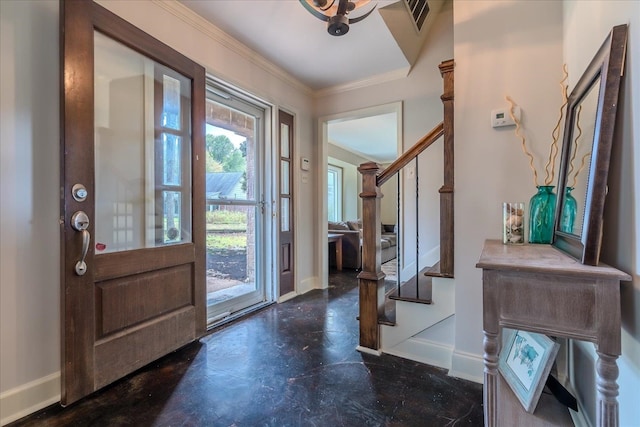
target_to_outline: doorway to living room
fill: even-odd
[[[361,189],[361,176],[357,169],[361,163],[372,161],[384,166],[396,159],[402,151],[402,102],[397,102],[319,118],[319,123],[321,146],[321,163],[323,167],[321,174],[323,194],[320,204],[323,215],[319,229],[318,241],[322,247],[318,249],[322,256],[322,287],[328,286],[330,266],[335,265],[334,245],[327,242],[327,225],[329,221],[344,223],[348,227],[347,234],[351,234],[360,227],[358,220],[362,217],[360,195]],[[387,248],[387,261],[393,259],[398,260],[399,237],[403,234],[396,226],[402,205],[401,200],[402,195],[401,184],[398,180],[388,183],[383,190],[384,198],[382,220],[391,234],[395,235],[394,245]],[[352,236],[344,236],[342,246],[343,268],[360,269],[359,258],[359,239]],[[345,244],[345,240],[355,242]]]

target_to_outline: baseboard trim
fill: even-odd
[[[452,356],[451,367],[448,375],[482,384],[484,376],[484,361],[482,356],[475,354],[458,351],[454,351]]]
[[[60,401],[60,392],[61,382],[60,373],[57,372],[22,385],[7,391],[0,394],[0,425],[5,425],[46,407]]]
[[[581,399],[577,399],[578,410],[577,412],[570,409],[568,410],[573,422],[576,427],[593,427],[593,425],[590,421],[589,417],[587,416],[587,412]],[[573,396],[578,397],[578,396],[569,383],[564,385],[567,389]]]
[[[356,348],[356,350],[360,352],[377,356],[379,356],[383,353],[382,352],[378,350],[374,350],[369,348],[358,345]]]
[[[453,346],[423,339],[417,338],[411,338],[390,349],[384,349],[384,353],[389,354],[411,360],[445,369],[450,370],[451,366],[451,361],[453,353]]]
[[[300,281],[296,289],[299,296],[314,289],[322,289],[323,287],[321,282],[318,277],[314,276]]]
[[[584,409],[580,401],[578,401],[578,407],[579,411],[578,412],[568,409],[573,422],[575,427],[591,427],[591,425],[588,420],[588,419],[585,415]]]
[[[294,291],[292,291],[278,298],[278,303],[283,303],[294,298],[299,295]]]

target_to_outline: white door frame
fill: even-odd
[[[402,101],[390,103],[319,117],[318,122],[318,139],[320,148],[318,169],[320,172],[320,177],[319,182],[321,199],[319,205],[320,211],[319,220],[319,224],[316,236],[318,253],[321,254],[321,270],[320,285],[322,289],[328,288],[328,275],[329,269],[328,264],[327,225],[328,221],[327,208],[327,185],[328,163],[328,127],[332,123],[364,118],[384,114],[395,113],[397,120],[396,124],[397,134],[396,142],[398,154],[402,153],[403,149],[403,132]],[[402,202],[399,207],[402,209]]]
[[[277,301],[278,289],[278,272],[273,267],[277,261],[277,239],[278,221],[277,214],[278,210],[275,203],[278,184],[278,169],[279,161],[276,157],[277,149],[277,114],[278,108],[273,104],[220,78],[207,73],[205,86],[209,92],[225,100],[235,98],[264,111],[262,137],[261,146],[256,150],[260,152],[259,179],[262,184],[258,192],[255,196],[257,203],[264,205],[260,227],[260,236],[256,236],[256,243],[260,244],[263,250],[262,257],[256,260],[256,271],[264,282],[264,301],[240,310],[227,317],[213,323],[208,323],[208,329],[219,326]],[[223,102],[219,100],[215,102]]]

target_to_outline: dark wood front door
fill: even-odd
[[[279,280],[280,296],[285,295],[295,290],[294,275],[294,248],[293,181],[292,177],[293,173],[293,136],[294,132],[292,115],[280,110],[279,113],[279,134],[280,172],[279,199],[280,213],[279,236]]]
[[[200,66],[93,2],[68,0],[61,2],[62,108],[61,147],[62,345],[62,405],[71,403],[199,337],[206,331],[204,264],[204,198],[191,196],[204,194],[204,69]]]

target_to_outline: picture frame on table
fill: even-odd
[[[505,334],[504,345],[500,353],[498,367],[499,371],[518,399],[528,413],[534,412],[559,348],[559,344],[545,335],[526,331],[505,329],[503,333]]]

